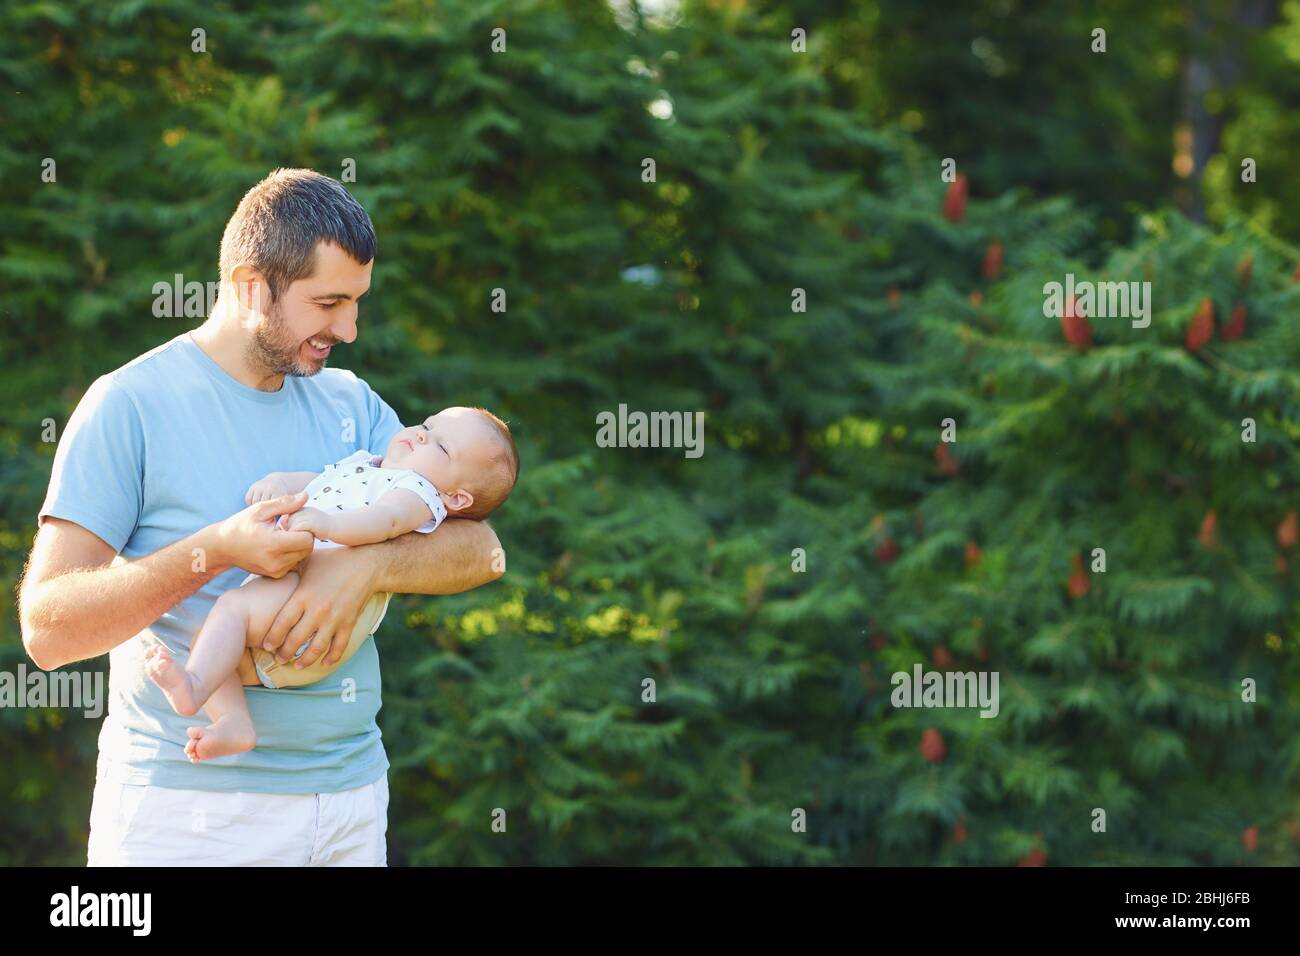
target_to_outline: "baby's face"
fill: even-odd
[[[388,447],[382,466],[411,469],[434,483],[444,499],[473,484],[472,478],[489,468],[495,440],[492,423],[480,413],[466,407],[451,407],[443,410],[427,419],[421,424],[405,427],[398,433]]]

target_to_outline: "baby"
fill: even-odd
[[[485,409],[452,407],[398,433],[382,458],[361,450],[320,472],[274,473],[253,484],[246,495],[247,504],[305,490],[309,497],[303,509],[280,518],[276,526],[293,531],[308,530],[316,537],[315,548],[367,545],[411,532],[432,533],[448,515],[481,520],[493,512],[512,491],[518,472],[518,456],[507,426]],[[239,586],[221,594],[193,642],[188,660],[182,669],[161,644],[153,646],[145,654],[145,669],[179,715],[190,716],[203,707],[211,721],[207,727],[189,727],[186,752],[192,762],[247,751],[255,746],[256,738],[239,674],[252,663],[250,648],[258,648],[279,611],[296,588],[299,574],[292,570],[277,580],[250,574]],[[252,666],[263,686],[278,687],[260,666]],[[368,633],[377,629],[391,595],[383,594],[383,608]],[[343,665],[352,650],[330,669]]]

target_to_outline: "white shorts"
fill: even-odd
[[[371,784],[334,793],[282,794],[178,789],[97,781],[92,800],[87,865],[93,867],[118,866],[386,866],[386,838],[389,791],[386,773]]]

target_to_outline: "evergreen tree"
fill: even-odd
[[[1237,222],[1220,235],[1151,213],[1133,243],[1108,248],[1109,228],[1070,199],[1033,200],[957,158],[963,185],[942,182],[940,157],[881,123],[831,24],[862,28],[841,4],[812,5],[808,53],[792,46],[804,4],[763,11],[695,2],[672,24],[595,4],[455,1],[429,14],[328,1],[302,7],[72,3],[7,10],[0,67],[12,86],[0,156],[0,393],[4,397],[0,563],[16,581],[54,455],[41,423],[61,425],[91,380],[202,320],[154,312],[158,283],[215,281],[219,233],[244,190],[276,166],[308,166],[345,180],[374,218],[380,249],[356,344],[339,355],[409,419],[446,404],[484,404],[510,421],[524,459],[520,486],[493,523],[509,554],[503,581],[460,597],[396,597],[377,639],[385,682],[381,725],[394,770],[389,834],[392,863],[901,863],[1294,862],[1294,601],[1294,385],[1295,250]],[[80,862],[99,725],[58,710],[0,710],[0,790],[10,805],[0,863]],[[1084,327],[1043,316],[1043,285],[1066,276],[1152,282],[1155,309],[1149,329],[1091,315]],[[998,670],[1001,714],[893,708],[890,677],[919,663],[936,670]],[[597,445],[598,417],[620,409],[704,413],[703,450]],[[1214,304],[1214,337],[1190,350],[1187,327],[1207,296]],[[0,670],[24,658],[8,605]],[[1258,702],[1240,700],[1245,677],[1257,681]],[[57,161],[57,181],[40,180],[43,158]],[[491,832],[496,808],[507,811],[506,835]],[[1107,810],[1107,832],[1090,829],[1096,807]],[[1257,441],[1240,440],[1245,417],[1257,422]]]
[[[1081,237],[1068,209],[1050,203],[1012,215],[973,202],[968,218],[944,230],[965,275],[960,285],[940,281],[906,304],[925,340],[914,361],[889,379],[885,427],[922,490],[883,512],[885,527],[897,528],[898,557],[888,565],[876,615],[881,636],[868,669],[871,688],[920,661],[929,669],[999,671],[1002,709],[995,721],[961,710],[893,710],[880,692],[868,694],[861,731],[873,751],[870,798],[885,829],[869,856],[879,862],[1166,864],[1292,863],[1297,860],[1294,752],[1298,713],[1287,689],[1296,677],[1293,577],[1296,377],[1289,369],[1300,341],[1284,318],[1300,299],[1291,274],[1297,251],[1239,225],[1218,237],[1175,215],[1144,216],[1137,241],[1094,263],[1068,254]],[[1044,317],[1045,282],[1065,283],[1069,272],[1079,281],[1150,282],[1150,326],[1139,318],[1105,317],[1096,303],[1070,310],[1083,320]],[[995,282],[980,276],[992,242],[1004,249],[1005,270]],[[955,422],[955,442],[939,440],[945,417]],[[1105,811],[1105,833],[1094,830],[1097,809]]]

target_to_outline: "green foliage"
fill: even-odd
[[[243,191],[276,165],[309,166],[336,177],[349,157],[380,244],[357,343],[339,356],[406,415],[443,404],[485,404],[510,421],[523,457],[522,484],[493,523],[510,556],[502,582],[456,598],[397,597],[378,637],[385,684],[381,725],[394,770],[388,846],[393,864],[721,864],[1014,863],[1039,846],[1057,863],[1224,863],[1242,860],[1242,828],[1261,827],[1259,861],[1292,863],[1297,761],[1294,567],[1278,578],[1273,534],[1296,486],[1297,380],[1295,249],[1238,220],[1214,234],[1162,213],[1139,216],[1137,239],[1119,249],[1084,201],[1032,198],[1027,167],[982,168],[988,184],[956,225],[941,217],[940,155],[882,122],[873,96],[901,98],[913,44],[869,77],[841,72],[856,20],[828,3],[807,57],[791,55],[785,7],[756,16],[728,5],[691,4],[673,29],[627,23],[596,3],[498,2],[360,5],[333,0],[309,5],[61,4],[6,10],[0,69],[12,88],[0,153],[1,396],[10,413],[0,421],[0,562],[16,582],[51,466],[40,422],[62,422],[92,379],[199,321],[151,316],[154,282],[214,278],[219,234]],[[0,710],[7,814],[0,863],[81,863],[98,725],[55,711]],[[1151,328],[1096,318],[1093,349],[1078,353],[1043,314],[1043,282],[1079,277],[1153,281]],[[895,710],[889,677],[944,650],[958,668],[1000,672],[1002,712]],[[706,412],[705,453],[595,447],[596,415],[619,408]],[[1064,191],[1075,173],[1108,200],[1135,174],[1148,195],[1168,179],[1148,153],[1086,163],[1090,132],[1074,131],[1081,158],[1046,190]],[[967,156],[1002,134],[1048,145],[1072,115],[1028,108],[957,123]],[[1238,300],[1250,310],[1246,337],[1189,355],[1181,340],[1193,308],[1208,294],[1222,322]],[[1084,598],[1067,596],[1072,555],[1108,554]],[[962,75],[931,79],[917,101],[957,103],[973,88]],[[956,476],[935,468],[941,419],[957,421]],[[6,606],[0,669],[23,659],[12,606]],[[983,280],[980,259],[994,239],[1006,249],[1001,277]],[[927,763],[919,741],[930,726],[943,734],[945,759]],[[1100,107],[1140,126],[1152,102],[1119,103]],[[1255,253],[1255,282],[1240,289],[1233,268],[1243,251]],[[1218,512],[1218,542],[1196,544],[1206,510]],[[190,24],[207,30],[208,54],[191,53]],[[489,829],[495,807],[510,813],[506,838]],[[1245,676],[1259,681],[1259,703],[1240,703]],[[1244,416],[1259,422],[1258,443],[1239,442]],[[1090,832],[1091,808],[1107,809],[1108,833]],[[58,160],[58,183],[39,181],[44,156]],[[508,53],[490,51],[493,27],[507,28]],[[507,290],[508,312],[489,311],[492,289]],[[791,832],[793,809],[808,811],[808,833]],[[808,312],[791,311],[793,288],[807,291]],[[657,182],[642,182],[643,159],[655,159]]]

